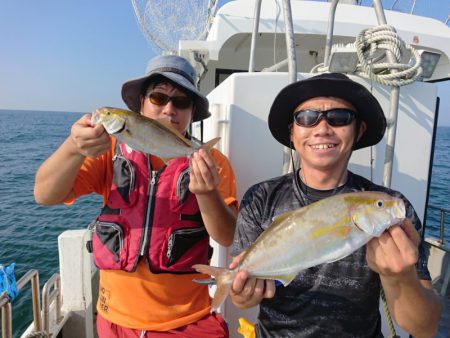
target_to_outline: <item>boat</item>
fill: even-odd
[[[192,126],[192,132],[196,137],[207,140],[220,135],[221,140],[217,147],[230,159],[236,174],[237,193],[239,201],[249,186],[267,178],[278,176],[291,170],[288,153],[270,136],[267,126],[267,118],[271,102],[282,87],[298,79],[304,79],[325,71],[343,72],[370,89],[380,102],[387,116],[389,127],[382,142],[373,147],[356,151],[350,161],[350,170],[374,181],[400,191],[411,201],[423,224],[430,209],[437,209],[441,214],[441,238],[425,238],[433,285],[445,304],[449,304],[450,246],[444,240],[445,217],[450,210],[428,204],[433,155],[439,109],[437,82],[450,80],[450,29],[447,24],[435,19],[383,8],[380,0],[373,1],[373,7],[361,6],[360,1],[254,0],[235,0],[225,4],[212,15],[204,39],[180,40],[176,53],[187,58],[200,74],[200,89],[209,98],[212,117]],[[39,291],[39,270],[30,270],[16,283],[19,289],[32,286],[33,321],[21,337],[43,336],[68,338],[75,337],[95,337],[95,306],[98,295],[98,272],[84,246],[90,237],[89,230],[64,231],[58,238],[59,256],[59,269]],[[394,36],[397,42],[405,47],[404,54],[397,58],[395,50],[377,51],[362,57],[358,45],[366,43],[369,35],[379,31]],[[228,299],[219,309],[229,325],[231,337],[242,337],[237,333],[238,319],[242,317],[254,322],[259,309],[238,310]],[[0,301],[2,312],[2,338],[11,338],[11,305],[6,294],[1,294]],[[210,264],[217,266],[227,266],[230,261],[229,249],[212,242],[215,251]],[[390,316],[383,316],[383,333],[388,336],[395,330],[399,337],[410,337],[390,320]],[[439,337],[450,337],[449,305],[442,316]],[[255,152],[255,145],[264,150]],[[383,61],[383,69],[376,68]],[[251,135],[242,131],[251,129]],[[401,64],[396,69],[392,64]]]

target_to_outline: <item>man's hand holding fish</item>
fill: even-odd
[[[198,150],[200,151],[195,152],[191,155],[190,168],[190,181],[189,188],[191,192],[197,195],[202,195],[210,193],[215,190],[220,181],[220,177],[218,172],[217,167],[213,159],[208,151],[203,149]]]
[[[226,225],[235,223],[235,213],[228,210],[223,199],[217,189],[221,179],[218,168],[222,168],[222,163],[217,164],[214,160],[209,152],[205,149],[200,149],[192,154],[190,160],[190,176],[189,189],[196,197],[198,203],[202,211],[202,217],[206,228],[211,237],[221,244],[227,246],[231,245],[234,232],[234,228]],[[212,224],[215,226],[210,226]]]
[[[107,152],[111,147],[111,139],[102,125],[96,125],[91,123],[91,115],[86,114],[77,121],[72,127],[70,137],[76,147],[79,154],[88,157],[97,157]]]
[[[246,270],[242,270],[237,273],[230,289],[230,295],[233,299],[235,305],[240,308],[249,308],[257,305],[261,302],[263,298],[270,298],[274,297],[276,289],[274,280],[255,278],[257,277],[250,277],[250,273]],[[244,252],[234,258],[229,267],[232,270],[238,267],[245,253]]]
[[[387,229],[380,237],[372,239],[367,245],[366,256],[369,266],[383,277],[388,277],[401,278],[403,274],[408,274],[412,271],[415,271],[415,265],[418,261],[419,255],[418,249],[420,241],[420,236],[409,219],[405,219],[402,223]]]
[[[390,310],[400,326],[409,322],[421,322],[421,318],[417,318],[418,314],[413,307],[407,307],[401,305],[411,301],[415,307],[427,307],[431,295],[424,299],[423,289],[420,285],[427,288],[427,283],[421,280],[417,280],[417,274],[416,265],[419,258],[419,250],[420,236],[409,219],[405,219],[402,224],[392,227],[387,230],[378,238],[374,238],[368,243],[366,256],[369,266],[379,274]],[[428,328],[428,324],[420,329],[425,333]],[[414,283],[420,284],[414,288]]]

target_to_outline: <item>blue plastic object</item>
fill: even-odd
[[[16,298],[19,292],[17,288],[14,272],[15,263],[12,263],[12,264],[8,266],[4,266],[0,263],[0,294],[2,294],[6,290],[9,297],[11,302]]]

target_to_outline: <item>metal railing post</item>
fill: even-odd
[[[31,280],[32,294],[32,303],[33,313],[34,327],[35,331],[42,331],[41,315],[40,310],[41,312],[40,302],[39,279],[39,274],[37,270],[31,268],[17,283],[17,287],[19,291]]]
[[[41,313],[39,291],[39,274],[37,270],[33,269],[24,274],[16,284],[18,291],[22,290],[25,285],[31,280],[32,294],[32,301],[33,313],[34,325],[35,331],[41,331],[42,327],[41,322]],[[2,311],[2,338],[9,338],[12,336],[11,311],[11,306],[9,297],[7,293],[3,293],[0,297],[0,304]]]
[[[328,68],[330,61],[330,57],[332,45],[334,26],[335,16],[337,4],[338,4],[339,0],[333,0],[333,1],[330,6],[328,21],[327,33],[325,50],[324,55],[324,66]]]
[[[2,338],[11,338],[12,336],[12,325],[11,306],[7,292],[5,290],[0,296],[0,304],[2,320]]]
[[[285,33],[287,53],[288,67],[288,71],[289,83],[293,83],[297,81],[297,70],[296,49],[295,40],[291,7],[290,0],[282,0],[285,25]],[[289,161],[290,157],[291,149],[287,147],[283,147],[283,168],[282,170],[283,174],[288,172],[295,168],[291,168],[291,162]],[[298,161],[298,157],[296,152],[294,152],[296,162]]]
[[[54,274],[45,284],[43,288],[42,295],[42,316],[43,328],[45,332],[49,333],[49,312],[50,304],[52,300],[56,299],[56,303],[55,307],[56,313],[56,322],[58,323],[62,320],[61,311],[62,300],[61,297],[61,283],[59,274]],[[52,286],[54,287],[52,292],[50,292]]]
[[[289,74],[289,83],[294,83],[297,79],[297,68],[295,39],[294,34],[292,14],[290,0],[283,0],[283,12],[284,12],[286,45],[287,49],[288,66]]]
[[[384,165],[383,178],[383,185],[387,187],[391,187],[391,185],[394,151],[395,146],[398,112],[399,96],[400,88],[397,86],[392,86],[391,88],[389,116],[387,128],[387,139],[386,144]],[[382,5],[381,0],[374,0],[373,4],[377,18],[378,23],[381,25],[387,24],[385,14]],[[391,63],[396,63],[395,55],[390,51],[386,49],[386,54],[387,60]],[[395,69],[391,72],[396,73]]]
[[[428,204],[427,208],[438,210],[440,213],[440,220],[439,239],[437,242],[441,243],[439,244],[444,244],[444,234],[445,222],[445,218],[447,213],[450,214],[450,209],[447,209],[440,207],[434,205]]]
[[[255,6],[253,28],[251,43],[250,54],[249,67],[248,71],[250,72],[254,72],[255,56],[255,49],[256,39],[259,29],[260,12],[261,8],[261,4],[262,0],[255,0]]]
[[[444,242],[444,233],[445,215],[445,211],[441,209],[440,212],[440,237],[439,241],[442,245]]]

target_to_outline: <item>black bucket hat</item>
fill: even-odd
[[[289,126],[293,121],[293,116],[294,110],[298,105],[307,100],[316,97],[335,97],[340,98],[352,104],[357,109],[357,119],[364,121],[367,125],[367,129],[359,140],[355,145],[354,149],[358,149],[371,146],[376,144],[382,139],[386,129],[386,119],[379,103],[375,97],[363,86],[347,77],[346,75],[338,73],[326,73],[293,83],[282,89],[275,99],[271,107],[268,119],[269,129],[276,140],[287,147],[291,147]]]
[[[193,113],[193,122],[202,120],[210,116],[209,107],[209,103],[207,99],[196,87],[197,74],[194,68],[185,58],[175,55],[161,55],[150,60],[147,66],[146,75],[142,77],[125,82],[122,87],[122,98],[130,110],[140,114],[141,105],[140,96],[143,90],[143,85],[149,83],[149,80],[157,76],[162,76],[179,86],[183,88],[193,95],[195,102],[195,110]]]

